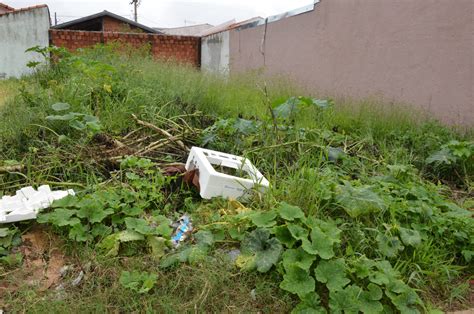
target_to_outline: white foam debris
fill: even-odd
[[[14,196],[3,196],[0,200],[0,223],[8,223],[26,220],[35,219],[40,210],[50,207],[53,201],[61,199],[69,195],[76,195],[72,189],[64,191],[65,190],[52,191],[48,185],[42,185],[36,190],[30,186],[25,187],[17,191]]]

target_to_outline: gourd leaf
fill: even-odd
[[[338,259],[326,261],[324,260],[319,263],[315,270],[315,275],[317,280],[323,283],[326,283],[327,287],[330,291],[339,291],[343,289],[350,281],[346,276],[346,266],[343,258]]]
[[[141,294],[146,293],[151,290],[154,286],[158,278],[157,274],[151,274],[147,272],[142,272],[134,271],[130,272],[126,271],[122,271],[119,281],[122,286],[129,289]]]
[[[320,314],[327,313],[327,312],[320,304],[320,299],[319,295],[315,292],[311,292],[300,298],[301,300],[299,304],[292,310],[291,314]]]
[[[331,312],[338,313],[355,313],[353,314],[359,313],[360,307],[359,301],[358,299],[361,288],[356,285],[352,285],[340,290],[334,291],[330,291],[329,305]]]
[[[245,237],[241,244],[242,258],[246,258],[248,259],[245,265],[245,269],[255,268],[260,272],[267,272],[274,265],[278,262],[283,248],[280,242],[275,238],[270,238],[270,232],[266,229],[257,228]]]
[[[284,268],[287,269],[291,266],[294,265],[298,266],[303,269],[305,270],[309,270],[311,266],[316,259],[317,258],[313,255],[307,253],[300,247],[296,249],[289,249],[285,251],[282,255],[282,259]]]
[[[141,234],[146,235],[150,235],[155,234],[155,228],[151,227],[144,219],[128,217],[124,219],[126,225],[128,229],[133,230]]]
[[[73,226],[77,224],[80,224],[80,220],[77,218],[72,218],[77,212],[77,210],[73,210],[64,208],[56,208],[52,212],[44,214],[40,214],[37,219],[37,223],[50,223],[54,225],[62,227],[63,226]]]
[[[287,227],[294,239],[299,240],[307,240],[308,234],[308,230],[304,228],[297,224],[288,224]]]
[[[276,223],[275,219],[277,215],[275,211],[268,211],[266,212],[260,212],[252,213],[250,217],[254,225],[260,228],[265,227],[270,227],[276,224]]]
[[[421,242],[421,236],[419,232],[415,230],[403,228],[404,227],[400,227],[399,229],[400,233],[400,237],[404,244],[407,245],[415,247],[419,245]]]
[[[71,229],[69,231],[69,238],[75,241],[80,242],[86,242],[84,241],[92,240],[92,235],[87,227],[79,223],[74,225],[73,225]]]
[[[164,257],[165,253],[167,246],[167,240],[162,237],[151,236],[147,236],[147,243],[149,247],[151,250],[152,256],[156,259],[160,259],[163,255]]]
[[[384,210],[386,206],[383,200],[374,192],[368,187],[353,187],[348,183],[340,187],[339,192],[336,197],[336,201],[346,212],[350,217],[355,218],[359,216]]]
[[[379,233],[376,238],[380,252],[385,256],[390,258],[393,257],[397,256],[398,252],[403,250],[405,248],[404,247],[401,242],[397,236],[389,236],[385,234],[381,233]]]
[[[284,219],[289,221],[293,221],[295,219],[300,218],[304,218],[304,213],[299,207],[288,204],[284,202],[281,202],[280,205],[277,210],[280,216]]]
[[[62,111],[69,110],[71,106],[67,103],[63,103],[59,102],[60,103],[56,103],[51,106],[54,111]]]
[[[275,235],[276,238],[283,244],[289,248],[293,246],[296,241],[295,237],[294,239],[288,228],[286,225],[280,225],[282,226],[277,226],[272,229],[272,231]]]
[[[294,294],[297,294],[300,298],[311,292],[315,291],[315,280],[310,276],[309,272],[296,265],[290,265],[283,276],[283,280],[280,284],[280,288]]]

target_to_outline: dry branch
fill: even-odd
[[[156,131],[167,137],[169,140],[175,143],[182,149],[186,151],[187,151],[191,150],[180,140],[176,138],[178,137],[172,135],[168,132],[148,122],[138,119],[136,115],[132,113],[132,116],[138,124],[147,127]]]

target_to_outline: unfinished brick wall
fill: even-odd
[[[143,30],[140,29],[129,24],[125,23],[113,18],[106,16],[104,17],[103,18],[103,31],[106,32],[127,32],[143,33]]]
[[[84,31],[62,30],[50,29],[50,44],[59,47],[64,47],[70,50],[74,50],[81,48],[89,47],[99,43],[105,44],[115,42],[121,42],[126,43],[138,48],[149,44],[152,53],[157,59],[172,60],[180,62],[188,63],[197,67],[200,67],[200,38],[188,36],[177,36],[154,34],[124,33],[112,32],[98,32]]]

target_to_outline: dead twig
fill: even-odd
[[[168,132],[148,122],[138,119],[136,115],[132,113],[132,116],[137,123],[143,126],[147,127],[156,131],[167,137],[169,140],[177,144],[179,147],[187,152],[190,150],[181,140],[179,140]]]
[[[0,173],[17,172],[23,171],[22,170],[26,167],[23,165],[13,165],[11,166],[4,166],[0,167]]]

